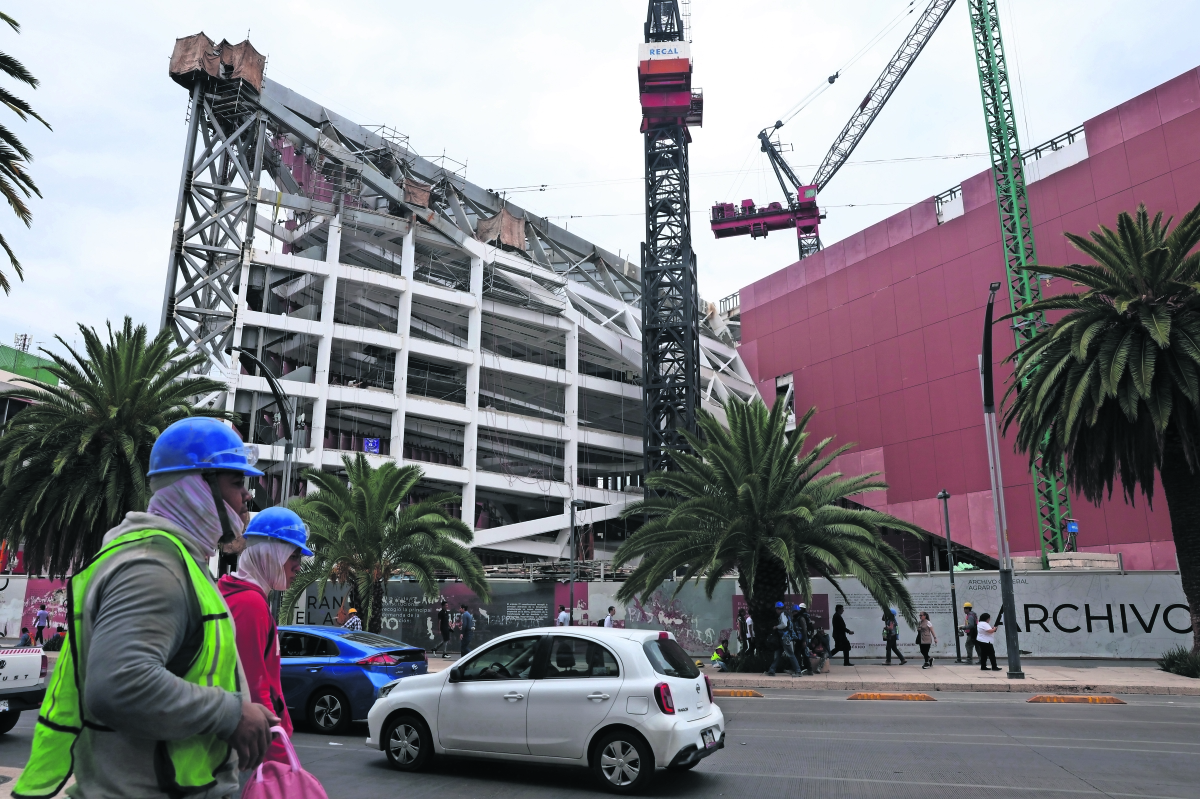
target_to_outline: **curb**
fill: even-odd
[[[1030,680],[1016,680],[1003,682],[971,683],[948,682],[944,683],[853,680],[816,680],[806,677],[797,678],[785,677],[769,678],[765,676],[759,678],[749,677],[744,680],[733,680],[727,677],[711,677],[714,688],[857,691],[977,693],[1010,693],[1029,694],[1046,693],[1069,694],[1115,694],[1200,696],[1200,679],[1193,685],[1130,685],[1087,683],[1070,683]]]

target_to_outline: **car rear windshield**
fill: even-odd
[[[370,647],[384,649],[398,647],[409,647],[409,645],[400,641],[382,636],[377,634],[365,632],[353,632],[344,636],[344,640]]]
[[[661,638],[648,641],[644,644],[643,648],[653,669],[658,673],[668,676],[691,679],[699,676],[699,670],[680,645],[674,640],[667,638]]]

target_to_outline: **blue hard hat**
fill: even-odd
[[[776,609],[777,608],[783,608],[785,604],[781,601],[780,601],[775,604]]]
[[[263,472],[253,467],[257,457],[257,449],[244,443],[233,429],[216,419],[204,417],[190,417],[173,423],[158,437],[151,451],[148,476],[184,471],[215,470],[236,471],[248,476],[262,476]]]
[[[254,536],[273,538],[299,547],[303,555],[310,556],[314,553],[306,546],[307,532],[305,524],[295,512],[283,507],[271,507],[259,513],[251,520],[244,533],[247,538]]]

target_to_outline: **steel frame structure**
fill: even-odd
[[[996,0],[968,0],[971,29],[979,76],[1005,257],[1011,312],[1018,313],[1026,306],[1041,299],[1037,276],[1024,269],[1037,263],[1032,224],[1029,213],[1023,165]],[[1047,553],[1063,551],[1063,523],[1070,515],[1070,498],[1063,475],[1063,463],[1046,463],[1039,452],[1031,471],[1036,495],[1038,532],[1044,560]],[[1047,322],[1042,312],[1019,315],[1013,325],[1017,348],[1030,340]]]
[[[244,434],[276,487],[283,474],[285,447],[272,422],[269,381],[234,346],[270,363],[297,409],[294,467],[340,471],[343,455],[363,452],[369,437],[382,454],[363,453],[374,465],[390,460],[421,465],[429,485],[461,494],[465,521],[476,526],[475,545],[527,557],[556,559],[568,556],[570,501],[584,502],[577,519],[584,526],[615,519],[628,501],[638,498],[643,464],[641,270],[639,266],[466,180],[439,159],[424,159],[388,129],[361,125],[267,78],[258,93],[242,82],[198,74],[190,90],[182,173],[170,250],[162,322],[188,350],[206,354],[209,372],[228,386],[206,401],[241,414]],[[713,305],[701,321],[694,298],[690,305],[695,381],[692,402],[720,413],[717,400],[755,397],[755,387]],[[516,502],[546,506],[536,518],[480,521],[471,510],[499,495]],[[456,380],[454,396],[440,396],[418,384],[431,364]],[[344,372],[355,363],[373,362],[366,385],[347,382]],[[347,418],[375,425],[378,432],[347,436]],[[420,448],[441,447],[455,457],[431,460]]]
[[[644,134],[646,239],[644,244],[641,295],[643,327],[642,366],[644,397],[644,473],[674,469],[669,452],[691,450],[682,432],[697,433],[696,412],[700,402],[700,319],[695,257],[691,242],[690,196],[688,149],[691,134],[681,119],[648,126]],[[644,30],[646,43],[685,41],[686,33],[677,0],[651,0]]]

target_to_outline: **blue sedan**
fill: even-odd
[[[365,720],[382,687],[398,678],[427,673],[426,650],[376,634],[333,627],[305,625],[279,627],[282,686],[290,715],[294,721],[307,721],[318,731],[329,734],[344,733],[353,720]]]

